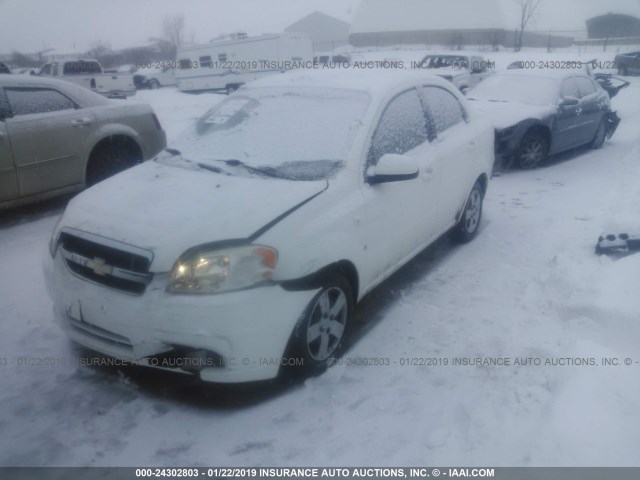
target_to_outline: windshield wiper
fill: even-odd
[[[217,167],[213,166],[203,163],[197,163],[197,166],[205,170],[213,172],[219,174],[221,174],[226,173],[223,170]]]
[[[248,172],[263,176],[274,178],[279,178],[281,177],[274,168],[270,167],[255,167],[247,164],[237,159],[230,159],[226,160],[218,160],[223,163],[229,166],[234,167],[241,167],[248,171]]]

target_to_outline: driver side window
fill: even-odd
[[[405,154],[420,145],[428,141],[428,134],[426,118],[416,89],[412,89],[397,96],[387,106],[380,120],[373,137],[368,159],[368,165],[376,165],[379,159],[386,154]]]
[[[561,90],[561,94],[562,98],[573,97],[577,98],[581,98],[581,94],[576,81],[573,77],[564,80]]]

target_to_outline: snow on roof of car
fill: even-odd
[[[423,69],[414,70],[369,68],[352,68],[321,69],[292,71],[281,75],[273,75],[261,80],[253,82],[243,88],[288,87],[305,87],[346,89],[367,92],[374,98],[382,97],[391,90],[402,88],[406,86],[416,85],[422,82],[443,86],[453,91],[457,90],[449,82]]]
[[[586,70],[570,69],[566,70],[542,69],[535,69],[531,70],[527,69],[514,69],[512,70],[502,71],[495,74],[502,76],[521,76],[543,78],[555,80],[562,80],[565,78],[579,75],[584,76],[590,76]]]
[[[84,106],[93,105],[106,104],[110,102],[100,95],[86,88],[66,81],[31,75],[6,75],[0,77],[0,86],[3,86],[35,88],[39,87],[44,88],[48,87],[57,89],[79,101],[87,105]]]

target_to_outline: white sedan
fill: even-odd
[[[74,341],[103,354],[138,364],[196,374],[206,381],[230,383],[270,379],[287,370],[314,374],[323,371],[343,349],[357,301],[435,240],[450,231],[463,243],[477,235],[493,162],[493,129],[470,115],[465,99],[449,82],[423,72],[340,71],[289,72],[247,85],[204,115],[175,145],[154,159],[97,185],[72,200],[52,235],[45,271],[57,321]]]

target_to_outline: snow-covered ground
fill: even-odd
[[[616,260],[593,255],[599,233],[640,232],[640,80],[634,82],[613,101],[623,120],[616,136],[599,151],[584,150],[562,155],[546,167],[533,171],[516,171],[493,180],[487,198],[482,232],[473,243],[459,248],[442,239],[372,293],[359,307],[357,315],[363,324],[344,359],[389,358],[390,366],[340,365],[305,383],[284,387],[219,388],[199,384],[184,376],[138,368],[115,369],[77,365],[81,354],[53,323],[40,265],[52,229],[63,208],[64,200],[0,215],[0,466],[208,465],[345,465],[640,466],[640,321],[640,254]],[[154,107],[171,141],[188,123],[224,97],[213,95],[186,96],[173,89],[140,92],[133,101],[149,101]],[[453,357],[510,357],[511,366],[452,366]],[[597,366],[547,366],[544,359],[594,358]],[[406,366],[401,359],[426,357],[449,361],[447,366]],[[541,366],[513,366],[514,359],[541,358]],[[602,357],[618,357],[620,366],[602,366]],[[28,365],[39,357],[55,365]]]

